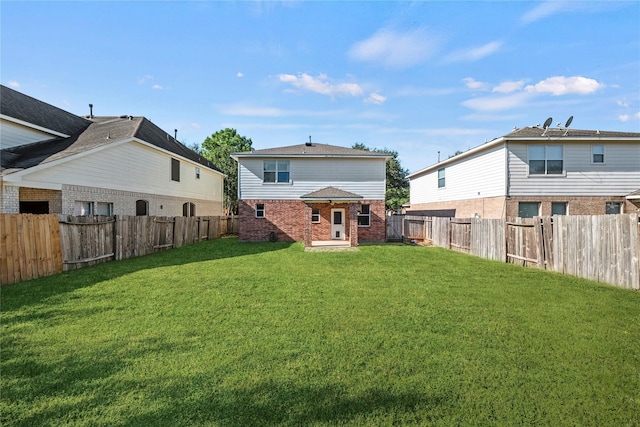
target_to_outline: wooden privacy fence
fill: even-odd
[[[471,219],[405,216],[403,223],[403,241],[422,242],[466,252],[487,259],[506,262],[568,274],[630,289],[640,290],[640,225],[637,214],[619,215],[538,217],[529,219],[516,218],[512,220],[475,218]]]
[[[238,234],[238,217],[224,217],[212,216],[202,217],[102,216],[85,216],[9,214],[2,214],[0,218],[0,284],[10,284],[112,260],[120,260],[144,255],[171,248],[175,248],[207,239],[214,239],[226,234]]]
[[[60,229],[58,222],[58,215],[40,215],[0,214],[0,284],[11,284],[61,272],[63,271]]]

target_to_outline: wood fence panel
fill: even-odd
[[[433,245],[440,246],[449,249],[451,248],[451,231],[450,218],[440,217],[433,217],[433,230],[432,228],[433,236]]]
[[[62,261],[60,235],[58,229],[58,215],[0,214],[0,285],[12,284],[61,272],[63,268]]]
[[[639,244],[640,236],[637,214],[623,215],[577,216],[564,216],[554,217],[553,265],[553,269],[558,272],[630,289],[640,290]]]
[[[81,217],[60,215],[59,218],[64,270],[67,271],[107,261],[116,256],[113,233],[115,218],[102,216],[85,216]]]
[[[386,241],[402,241],[403,237],[402,231],[402,227],[403,217],[399,215],[386,216]]]
[[[471,226],[472,222],[471,219],[462,219],[452,218],[450,221],[451,237],[450,246],[452,249],[468,253],[470,252],[471,244]]]
[[[505,221],[501,219],[483,219],[477,218],[472,220],[471,229],[470,253],[485,259],[505,262],[506,258]]]
[[[209,240],[216,239],[220,237],[220,217],[215,216],[213,217],[209,217],[209,227],[208,232]]]
[[[539,250],[537,246],[536,231],[533,218],[516,218],[515,221],[506,221],[506,231],[507,261],[518,265],[529,266],[539,266],[538,254]]]

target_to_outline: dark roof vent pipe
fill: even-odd
[[[93,115],[93,104],[89,104],[90,111],[89,118],[93,119],[91,118],[95,117]]]
[[[174,138],[177,142],[177,137],[178,129],[174,129]]]
[[[310,147],[311,146],[312,146],[311,136],[309,136],[309,141],[305,143],[305,145]]]

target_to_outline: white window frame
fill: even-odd
[[[560,201],[558,202],[551,202],[551,215],[568,215],[569,213],[569,206],[568,202]],[[564,205],[565,214],[554,214],[553,211],[553,206],[557,204],[558,205]]]
[[[320,209],[318,208],[312,208],[312,212],[311,221],[313,223],[320,223],[320,217],[321,219],[320,213]]]
[[[606,214],[622,214],[623,212],[623,205],[625,205],[621,202],[613,201],[608,201],[610,202],[606,202],[605,211]],[[618,209],[617,208],[618,212],[606,212],[608,207],[611,205],[617,205]]]
[[[528,217],[522,217],[523,218],[532,218],[540,215],[541,202],[531,201],[522,201],[518,203],[518,217],[520,217],[521,209],[521,205],[524,204],[528,204],[533,205],[533,204],[537,205],[537,213],[531,217],[527,216]]]
[[[200,178],[201,172],[199,167],[195,167],[195,177],[198,181]]]
[[[528,175],[537,177],[544,176],[556,177],[559,176],[565,176],[566,172],[564,158],[564,146],[560,144],[547,144],[543,145],[539,144],[535,144],[531,145],[528,145],[528,160],[527,164],[528,168]],[[549,173],[549,161],[562,161],[562,168],[560,172],[556,173]],[[544,162],[544,172],[536,173],[531,170],[531,161],[540,161]],[[561,152],[561,159],[553,158],[549,158],[549,148],[559,148]],[[542,149],[543,153],[543,158],[532,158],[532,149]]]
[[[263,160],[263,183],[270,184],[287,184],[291,182],[290,160]],[[280,173],[287,173],[287,180],[281,180]],[[273,174],[273,180],[266,180],[267,173]],[[272,164],[274,165],[273,169],[271,168],[267,169],[267,164],[271,165]]]
[[[606,155],[605,150],[605,146],[601,144],[597,144],[599,145],[592,145],[591,148],[591,164],[596,165],[604,165],[605,163]],[[602,161],[596,161],[595,158],[596,155],[601,155],[602,157]],[[596,153],[595,150],[597,148],[601,148],[602,153]]]
[[[112,216],[113,214],[113,203],[111,202],[96,202],[95,207],[95,213],[96,215],[107,216]],[[105,212],[102,211],[105,210]]]
[[[263,203],[257,203],[255,207],[255,218],[257,218],[261,219],[265,218],[265,211],[266,213],[265,204]]]
[[[371,205],[369,204],[361,204],[360,209],[358,212],[357,217],[358,227],[370,227],[371,225]],[[361,218],[366,218],[366,224],[361,224],[360,221]],[[366,213],[364,212],[365,210],[365,205],[366,207]]]
[[[445,169],[447,168],[440,168],[439,170],[438,168],[437,174],[438,188],[445,188],[446,184],[446,174]]]
[[[93,215],[94,213],[94,203],[90,201],[75,201],[74,208],[74,215],[77,216],[84,216]]]

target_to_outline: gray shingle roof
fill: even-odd
[[[109,117],[94,117],[90,119],[84,119],[8,89],[2,86],[2,114],[20,112],[20,116],[5,114],[23,121],[70,135],[70,138],[59,138],[0,150],[0,171],[6,174],[70,156],[119,141],[135,138],[143,141],[212,169],[217,170],[209,161],[176,140],[146,118],[129,116]],[[4,98],[5,93],[11,93],[9,100]],[[32,113],[33,117],[29,116],[28,111]],[[48,123],[49,118],[52,122]]]
[[[634,132],[605,131],[595,130],[587,130],[559,128],[547,128],[546,132],[542,127],[525,127],[523,128],[514,130],[514,131],[504,136],[504,138],[512,139],[517,138],[546,137],[560,137],[569,138],[573,137],[590,138],[606,137],[621,138],[640,138],[640,133]]]
[[[330,186],[301,196],[302,199],[309,199],[326,200],[330,199],[335,200],[345,200],[362,199],[363,196],[350,192],[346,191]]]
[[[245,157],[262,156],[266,157],[271,156],[296,157],[300,156],[309,157],[362,157],[391,158],[389,154],[349,148],[325,144],[313,143],[311,145],[303,144],[281,147],[264,149],[245,152],[233,153],[231,157]]]
[[[83,118],[23,94],[0,84],[0,114],[5,115],[24,122],[31,123],[40,127],[58,132],[67,135],[73,135],[78,133],[87,128],[91,122]]]

